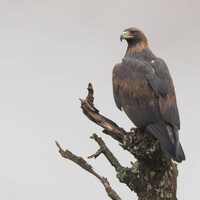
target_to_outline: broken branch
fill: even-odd
[[[97,178],[98,178],[103,185],[106,191],[108,196],[113,200],[121,200],[121,199],[118,195],[111,187],[107,179],[101,176],[93,170],[93,167],[89,164],[81,157],[79,157],[74,154],[68,150],[66,148],[65,152],[61,147],[60,145],[56,140],[55,142],[56,144],[62,157],[66,158],[66,159],[70,160],[78,165],[91,174],[92,174]]]

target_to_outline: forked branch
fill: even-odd
[[[101,176],[93,170],[93,167],[89,164],[81,157],[79,157],[74,154],[68,150],[66,148],[65,152],[61,147],[60,145],[56,140],[56,144],[59,149],[59,154],[60,152],[61,156],[69,160],[70,160],[78,165],[96,177],[103,185],[106,191],[108,196],[113,200],[121,200],[121,199],[118,195],[112,188],[109,183],[107,179]]]
[[[95,134],[90,138],[95,140],[100,147],[97,152],[88,157],[91,158],[97,158],[100,154],[104,155],[116,171],[116,175],[120,182],[124,183],[132,190],[136,192],[138,196],[138,200],[177,200],[176,196],[177,180],[178,172],[177,165],[165,156],[158,141],[149,133],[143,130],[137,129],[127,132],[111,120],[102,115],[94,105],[94,98],[93,96],[94,92],[91,84],[89,82],[88,89],[88,94],[85,100],[81,100],[81,107],[83,112],[89,119],[103,128],[103,132],[119,142],[121,146],[135,157],[137,161],[135,163],[131,162],[132,166],[130,167],[123,167],[113,154],[108,148],[103,140]],[[104,186],[109,197],[114,200],[119,200],[120,198],[114,190],[110,186],[107,180],[96,173],[90,165],[82,158],[75,155],[68,150],[64,151],[57,142],[60,154],[65,158],[71,160],[99,179]]]

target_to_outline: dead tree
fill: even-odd
[[[103,133],[107,134],[117,141],[122,148],[126,150],[136,158],[136,162],[131,162],[132,166],[128,167],[122,166],[115,156],[108,148],[103,140],[95,134],[90,138],[93,139],[98,143],[99,147],[98,151],[87,158],[97,158],[101,154],[103,154],[114,168],[116,172],[116,176],[120,182],[125,184],[138,195],[138,200],[176,200],[177,182],[177,178],[178,174],[177,165],[170,160],[164,155],[159,143],[153,136],[137,128],[127,132],[125,130],[109,119],[103,116],[94,105],[93,89],[91,83],[88,86],[88,94],[85,100],[81,100],[81,107],[83,112],[89,119],[103,128]],[[72,161],[99,179],[103,185],[109,197],[114,200],[119,200],[121,199],[117,193],[112,189],[107,179],[101,176],[93,170],[92,166],[87,163],[84,159],[75,155],[68,150],[63,150],[56,141],[61,156]]]

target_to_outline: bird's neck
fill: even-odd
[[[149,49],[148,44],[146,41],[140,41],[142,42],[138,42],[137,44],[129,44],[127,48],[127,50],[125,56],[132,56],[139,53],[144,49]]]

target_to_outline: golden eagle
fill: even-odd
[[[113,72],[113,92],[115,101],[118,108],[124,111],[136,127],[145,130],[153,135],[160,143],[163,150],[167,156],[178,162],[185,160],[185,155],[179,140],[179,135],[178,131],[180,128],[180,122],[175,93],[172,79],[166,64],[162,59],[155,56],[148,46],[147,39],[143,32],[136,28],[130,28],[123,31],[123,33],[120,38],[121,42],[124,38],[127,41],[128,45],[126,53],[121,63],[115,65]]]

